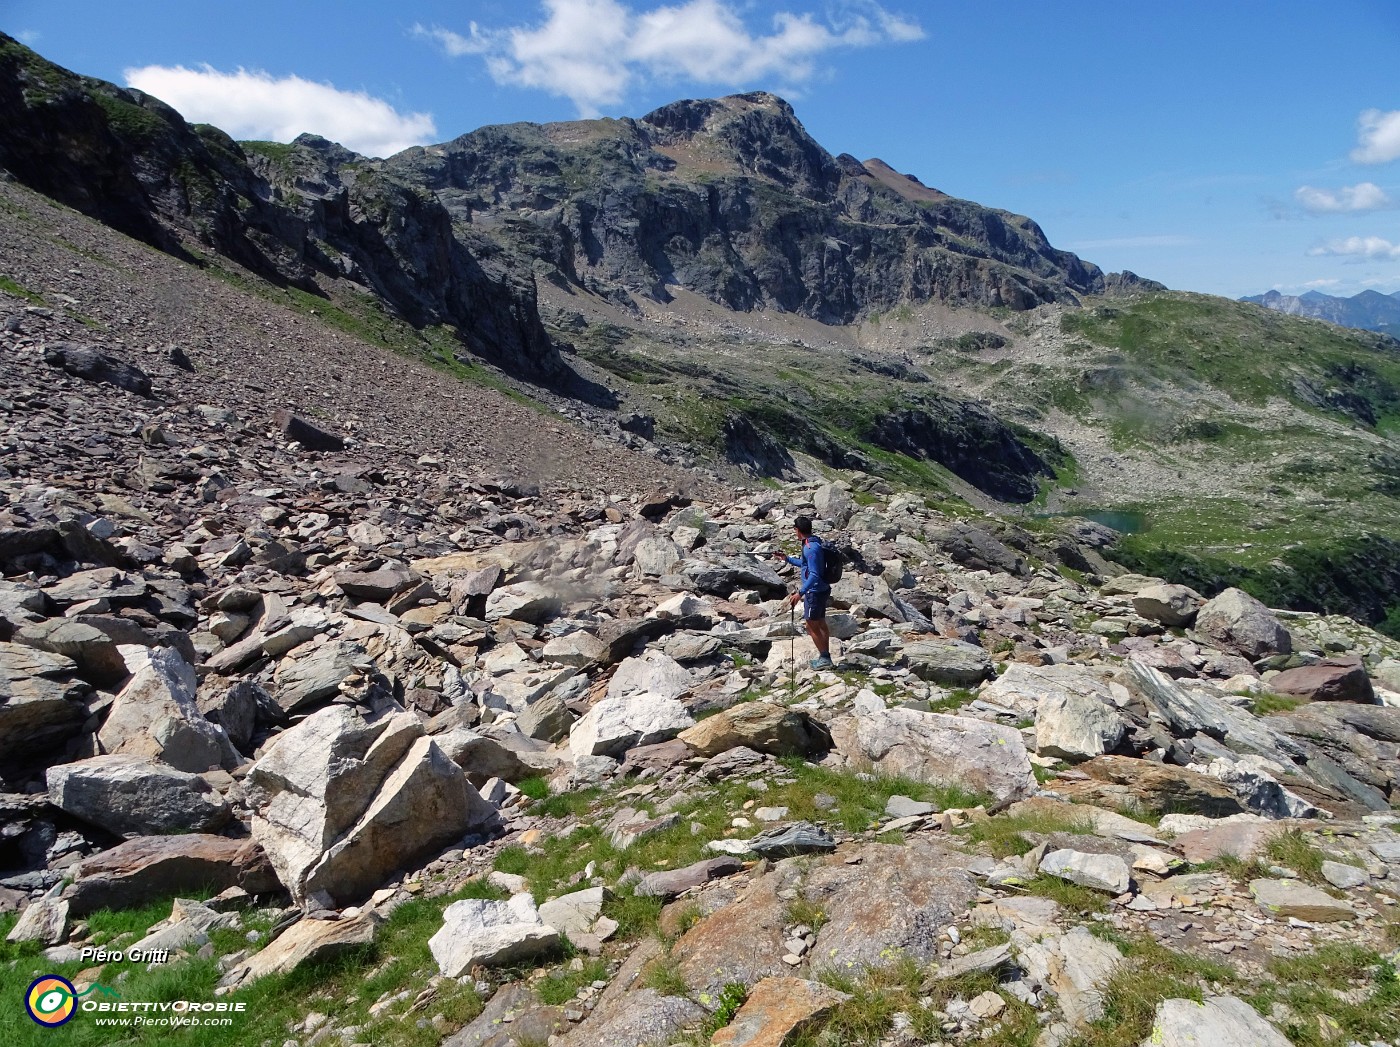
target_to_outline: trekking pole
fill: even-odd
[[[789,666],[790,688],[790,701],[795,701],[795,605],[790,603],[790,662]]]

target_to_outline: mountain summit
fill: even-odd
[[[666,303],[676,289],[687,289],[735,310],[771,308],[841,325],[872,311],[930,299],[1019,310],[1104,290],[1104,274],[1071,253],[1055,250],[1033,220],[947,196],[874,160],[865,165],[848,155],[834,156],[812,139],[784,99],[759,92],[716,99],[677,101],[641,118],[485,127],[440,146],[409,149],[384,162],[385,173],[430,190],[461,225],[481,228],[520,258],[546,262],[547,278],[616,298],[633,292]]]
[[[1388,295],[1369,289],[1350,297],[1332,296],[1313,290],[1299,296],[1285,295],[1277,290],[1271,290],[1261,295],[1243,297],[1241,301],[1257,304],[1276,311],[1294,315],[1317,318],[1342,326],[1393,334],[1400,333],[1400,291]]]

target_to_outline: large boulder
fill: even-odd
[[[197,704],[197,683],[195,671],[178,652],[166,647],[148,650],[144,662],[117,697],[97,737],[100,745],[107,753],[122,753],[145,757],[194,774],[218,767],[233,768],[242,761],[223,728],[207,720]]]
[[[1265,686],[1275,693],[1304,698],[1311,701],[1341,701],[1373,704],[1377,698],[1363,662],[1358,658],[1327,658],[1315,664],[1285,670],[1267,681]]]
[[[682,567],[682,574],[689,578],[698,591],[725,597],[740,589],[752,589],[767,597],[782,595],[787,591],[787,584],[771,566],[746,558],[732,557],[713,562],[699,561],[686,562]]]
[[[365,649],[355,642],[342,640],[323,644],[282,660],[274,675],[274,699],[285,714],[297,713],[337,696],[341,684],[367,661]]]
[[[912,672],[921,679],[941,685],[955,687],[970,687],[984,680],[992,673],[990,656],[986,650],[973,644],[951,639],[928,639],[904,646],[903,652]]]
[[[496,813],[432,739],[423,736],[422,724],[411,714],[389,711],[368,715],[344,705],[321,710],[278,737],[248,775],[246,786],[253,811],[253,836],[262,844],[285,887],[303,904],[322,891],[338,904],[356,903],[380,886],[390,874],[474,830],[494,823]]]
[[[1104,755],[1077,766],[1077,770],[1087,775],[1086,779],[1056,781],[1056,791],[1072,800],[1114,809],[1140,810],[1158,814],[1178,812],[1202,814],[1216,818],[1244,813],[1244,807],[1229,786],[1215,778],[1186,768],[1120,756]]]
[[[1035,725],[1037,754],[1043,756],[1051,756],[1075,762],[1091,759],[1113,750],[1122,742],[1128,726],[1103,693],[1086,692],[1067,689],[1045,695],[1038,704]]]
[[[563,602],[560,596],[549,588],[539,582],[523,582],[495,589],[487,598],[484,617],[490,622],[505,618],[539,623],[559,612]]]
[[[1240,589],[1230,587],[1199,608],[1194,628],[1197,634],[1216,647],[1254,659],[1292,652],[1292,641],[1289,632],[1264,604]]]
[[[1067,848],[1062,848],[1044,855],[1038,870],[1076,884],[1116,895],[1122,894],[1128,890],[1130,883],[1130,873],[1127,863],[1118,855],[1082,852]]]
[[[532,776],[548,776],[558,766],[559,758],[551,752],[548,745],[519,731],[492,727],[488,735],[461,726],[434,736],[434,741],[457,766],[461,767],[472,785],[481,786],[491,778],[499,778],[511,784]]]
[[[80,732],[87,713],[84,699],[90,691],[89,685],[77,677],[77,664],[69,658],[17,644],[0,642],[0,714],[0,762],[38,754],[63,743]]]
[[[682,704],[672,698],[643,692],[624,696],[602,698],[574,723],[569,735],[569,746],[575,757],[596,756],[620,757],[625,751],[636,746],[651,744],[672,738],[696,723]]]
[[[72,659],[77,664],[79,676],[98,686],[110,686],[126,678],[129,673],[125,660],[111,636],[91,625],[77,622],[66,618],[55,618],[25,626],[14,634],[14,642]]]
[[[1194,621],[1200,608],[1206,602],[1203,596],[1187,586],[1176,584],[1160,584],[1144,586],[1132,597],[1133,610],[1141,617],[1170,627],[1185,626]]]
[[[443,927],[429,939],[429,947],[442,973],[448,977],[459,977],[477,966],[497,966],[520,963],[557,947],[560,942],[560,932],[542,922],[531,894],[517,894],[508,901],[466,899],[453,902],[443,912]]]
[[[623,660],[614,673],[608,685],[607,694],[610,698],[622,697],[643,693],[666,698],[676,698],[690,691],[696,681],[692,674],[671,657],[657,650],[648,649],[640,655]]]
[[[740,704],[703,720],[682,732],[678,738],[699,755],[711,757],[739,746],[778,756],[803,755],[828,747],[830,741],[824,729],[805,712],[761,701]]]
[[[812,496],[813,504],[821,518],[826,520],[838,527],[845,526],[856,506],[851,494],[842,486],[835,484],[826,484],[816,490]]]
[[[113,833],[141,835],[213,831],[230,820],[230,806],[204,779],[134,755],[121,754],[100,756],[48,768],[46,775],[49,801],[67,813]]]
[[[85,859],[70,869],[74,881],[62,892],[73,916],[80,917],[99,909],[137,907],[159,899],[202,891],[219,892],[237,885],[253,896],[278,891],[282,888],[262,848],[253,840],[192,833],[179,835],[137,837]]]
[[[94,347],[70,342],[57,342],[44,348],[43,357],[45,364],[88,382],[113,386],[145,398],[152,397],[152,384],[148,375],[138,367],[111,354],[100,351]]]
[[[837,751],[849,765],[867,767],[887,776],[899,775],[930,783],[956,783],[968,789],[989,793],[998,800],[1018,800],[1032,793],[1038,787],[1019,731],[968,717],[928,713],[904,707],[886,708],[883,700],[869,690],[862,690],[855,699],[852,715],[831,723],[831,732]]]

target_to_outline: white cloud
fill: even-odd
[[[30,29],[25,29],[19,31],[15,34],[16,38],[30,48],[36,47],[41,40],[43,35],[41,31]]]
[[[1319,290],[1325,288],[1336,288],[1342,284],[1341,279],[1331,278],[1325,278],[1304,282],[1301,286],[1310,289]]]
[[[616,0],[541,0],[547,17],[539,24],[489,30],[472,21],[466,35],[440,27],[414,26],[414,35],[436,41],[449,56],[481,55],[492,78],[499,83],[539,89],[570,99],[584,116],[597,115],[602,107],[621,103],[629,87],[640,81],[688,81],[734,88],[770,80],[793,86],[816,75],[819,56],[834,50],[921,39],[924,34],[918,24],[890,13],[873,0],[844,0],[835,14],[822,22],[810,14],[781,11],[771,17],[771,33],[753,34],[733,6],[723,0],[692,0],[639,12]]]
[[[206,65],[199,68],[150,66],[124,70],[126,84],[164,100],[191,121],[212,123],[237,139],[288,142],[303,132],[318,134],[368,156],[388,156],[410,146],[432,141],[437,131],[431,113],[400,113],[386,102],[363,92],[346,91],[293,76],[277,78],[256,69],[225,73]]]
[[[1346,256],[1373,259],[1391,259],[1400,260],[1400,243],[1393,243],[1380,237],[1374,236],[1362,237],[1354,236],[1348,238],[1329,241],[1308,251],[1309,256]]]
[[[1362,112],[1358,119],[1358,145],[1350,155],[1354,162],[1366,164],[1376,164],[1388,162],[1400,158],[1400,110],[1385,112],[1378,109],[1369,109]]]
[[[1378,186],[1370,182],[1363,182],[1356,185],[1335,190],[1322,189],[1304,185],[1295,191],[1295,199],[1304,209],[1316,213],[1357,212],[1380,210],[1395,206],[1395,202]]]

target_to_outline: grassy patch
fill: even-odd
[[[1005,814],[977,820],[959,831],[973,844],[985,844],[993,857],[1000,858],[1023,854],[1031,850],[1035,844],[1023,834],[1030,833],[1044,835],[1055,833],[1091,834],[1094,830],[1092,820],[1082,813],[1074,811],[1072,807],[1063,811],[1049,808],[1011,815]]]
[[[1104,912],[1109,908],[1109,898],[1102,893],[1054,876],[1041,874],[1029,882],[1024,889],[1033,896],[1049,898],[1057,902],[1065,912],[1083,915]]]
[[[1276,694],[1269,692],[1263,692],[1255,697],[1253,701],[1253,711],[1255,715],[1262,716],[1290,712],[1308,703],[1303,699],[1292,696]]]
[[[1292,1016],[1277,1023],[1297,1047],[1321,1047],[1338,1042],[1392,1041],[1400,1037],[1400,981],[1393,966],[1372,951],[1354,945],[1335,943],[1323,946],[1310,955],[1292,959],[1274,959],[1268,969],[1275,980],[1262,984],[1248,1001],[1263,1013],[1269,1013],[1275,1001],[1287,1005]]]
[[[463,894],[433,899],[412,899],[385,920],[375,943],[319,964],[308,964],[290,974],[265,978],[223,999],[248,1004],[227,1028],[196,1026],[166,1027],[156,1026],[98,1027],[91,1016],[81,1013],[59,1033],[68,1044],[95,1047],[119,1042],[130,1045],[191,1045],[195,1047],[285,1042],[303,1037],[295,1028],[313,1011],[334,1016],[337,1023],[359,1027],[360,1041],[388,1047],[430,1047],[443,1037],[430,1023],[420,1029],[417,1018],[438,1014],[455,1028],[480,1013],[482,1003],[473,989],[449,979],[439,983],[430,1004],[405,1021],[404,1016],[414,998],[438,971],[426,943],[441,925],[442,909]],[[214,1001],[214,989],[222,973],[216,959],[191,958],[147,968],[133,963],[108,964],[99,979],[117,990],[125,1001]],[[18,1002],[30,982],[42,972],[73,978],[86,964],[52,964],[42,960],[33,947],[0,946],[0,997]],[[145,930],[144,921],[169,916],[169,900],[125,913],[94,913],[88,922],[103,935],[115,938]],[[22,1047],[51,1044],[56,1034],[33,1023],[18,1005],[0,1010],[0,1043]],[[245,912],[240,932],[218,932],[212,939],[218,953],[249,946],[242,931],[266,928],[266,919]],[[408,997],[373,1018],[368,1011],[377,1001],[406,992]]]
[[[1168,949],[1148,936],[1128,938],[1096,927],[1095,932],[1116,944],[1126,959],[1104,989],[1105,1011],[1103,1016],[1070,1041],[1069,1047],[1136,1047],[1150,1038],[1155,1010],[1162,999],[1183,998],[1201,1001],[1205,984],[1232,985],[1237,978],[1233,969],[1224,964]]]
[[[581,989],[595,981],[609,979],[608,963],[600,959],[594,959],[582,963],[576,970],[572,964],[553,971],[535,984],[535,993],[543,1004],[556,1006],[563,1005],[574,998]]]
[[[7,276],[0,275],[0,290],[8,293],[36,305],[42,305],[46,304],[42,296],[30,290]]]
[[[642,975],[642,985],[655,991],[664,996],[687,996],[690,990],[681,973],[679,963],[668,952],[651,960]]]

